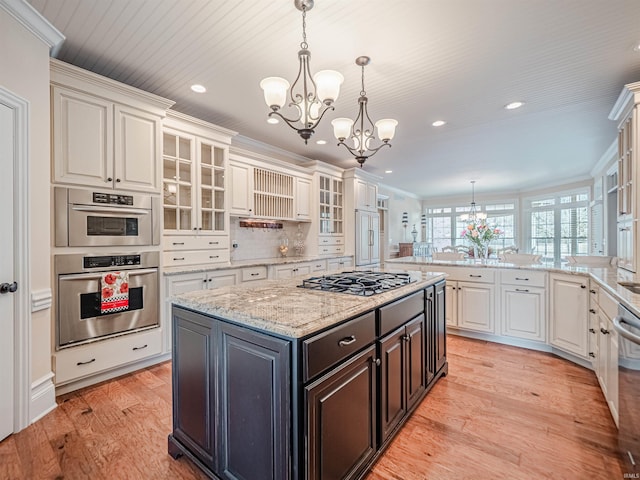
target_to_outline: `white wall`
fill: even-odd
[[[235,261],[265,259],[274,259],[282,257],[279,252],[280,240],[284,235],[288,238],[289,246],[287,257],[295,257],[299,256],[296,252],[294,246],[299,225],[303,236],[305,247],[302,256],[306,255],[308,251],[308,243],[307,238],[310,226],[310,223],[304,222],[298,222],[276,221],[283,225],[283,229],[254,228],[239,227],[239,218],[235,217],[231,217],[230,224],[230,237],[231,243],[236,242],[238,246],[237,248],[231,248],[231,260]]]
[[[410,232],[414,223],[418,232],[418,241],[421,241],[420,234],[421,230],[420,225],[422,202],[416,195],[384,185],[379,185],[378,193],[389,197],[388,204],[388,230],[386,233],[387,240],[391,252],[397,251],[398,243],[412,242],[412,237]],[[406,234],[402,224],[402,216],[403,212],[407,212],[409,221],[406,231]]]
[[[31,270],[30,274],[31,292],[51,290],[51,221],[50,164],[49,63],[49,48],[43,41],[38,39],[4,10],[0,9],[0,85],[29,102],[29,177],[30,243],[29,248]],[[31,364],[31,382],[50,375],[51,370],[52,318],[51,308],[32,313]]]

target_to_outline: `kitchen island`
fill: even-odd
[[[169,438],[169,452],[174,458],[185,454],[212,478],[237,479],[361,479],[439,377],[447,374],[444,316],[444,275],[436,272],[410,272],[411,283],[369,297],[298,288],[303,278],[266,282],[251,286],[235,286],[183,294],[173,299],[173,431]]]

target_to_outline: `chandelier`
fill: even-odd
[[[362,168],[365,161],[376,153],[384,146],[392,146],[389,142],[394,136],[396,127],[398,123],[395,119],[382,119],[375,123],[379,137],[383,143],[373,149],[370,142],[375,139],[374,134],[374,124],[369,115],[367,109],[368,100],[364,86],[364,67],[370,63],[370,58],[366,56],[360,56],[354,62],[361,67],[362,71],[361,77],[362,87],[358,101],[359,105],[358,115],[354,121],[348,118],[339,118],[335,119],[331,122],[334,128],[334,135],[339,141],[338,145],[343,145],[355,158]],[[352,148],[344,142],[348,139],[352,140],[354,146]]]
[[[279,111],[287,101],[287,91],[290,85],[288,81],[280,77],[269,77],[262,80],[260,86],[264,92],[265,103],[273,110],[268,114],[272,123],[278,123],[274,116],[280,117],[303,138],[305,145],[326,112],[334,109],[333,104],[338,97],[344,78],[339,72],[328,70],[319,71],[312,77],[309,64],[310,58],[306,35],[306,12],[312,9],[315,0],[294,0],[295,7],[302,12],[302,27],[303,35],[298,54],[299,64],[298,74],[291,87],[289,107],[293,107],[294,117],[288,118],[282,115]]]
[[[472,190],[472,197],[471,206],[468,214],[464,214],[460,216],[461,220],[474,223],[480,221],[486,220],[487,216],[484,212],[477,212],[476,208],[475,197],[474,192],[475,194],[474,184],[475,186],[475,180],[471,180]]]

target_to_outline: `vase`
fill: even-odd
[[[485,260],[489,258],[489,245],[487,244],[485,245],[474,245],[474,258],[478,259]]]

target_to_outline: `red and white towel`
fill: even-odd
[[[109,272],[103,274],[101,278],[101,314],[112,313],[127,310],[129,307],[129,285],[128,272]]]

